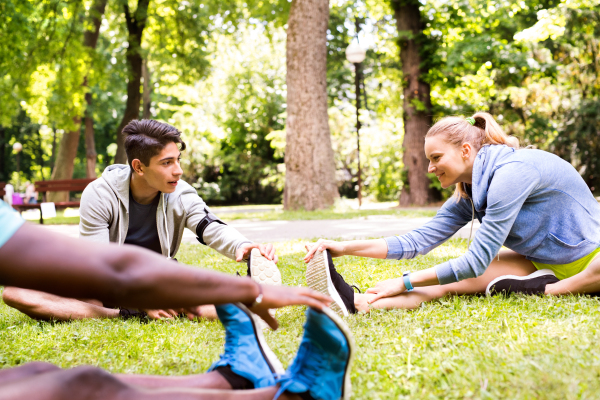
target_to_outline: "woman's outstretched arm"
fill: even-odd
[[[469,200],[461,199],[457,202],[454,197],[447,201],[433,218],[422,226],[402,236],[393,236],[382,239],[368,240],[359,240],[339,242],[321,239],[315,244],[305,246],[308,252],[304,258],[305,262],[310,261],[316,251],[322,251],[328,248],[334,258],[346,255],[385,259],[408,259],[425,254],[446,241],[472,219],[472,206]]]
[[[384,239],[362,240],[346,241],[340,242],[323,239],[319,239],[316,243],[305,245],[308,252],[304,258],[305,262],[310,261],[316,251],[323,251],[328,248],[333,258],[347,255],[374,258],[385,259],[388,251],[387,243]]]

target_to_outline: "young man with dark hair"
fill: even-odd
[[[90,184],[82,194],[80,212],[80,237],[102,243],[133,244],[153,251],[173,260],[179,248],[186,227],[196,233],[199,241],[229,258],[239,261],[248,260],[248,271],[259,270],[268,272],[252,277],[260,283],[281,284],[281,275],[275,264],[277,259],[273,245],[254,244],[233,228],[225,224],[214,215],[193,187],[180,179],[183,172],[180,166],[180,154],[186,147],[177,129],[167,124],[152,120],[133,120],[123,130],[129,165],[118,164],[107,167],[100,178]],[[30,290],[8,287],[3,294],[3,301],[33,318],[63,320],[90,318],[110,318],[134,316],[138,311],[112,307],[96,299],[73,299]],[[144,310],[150,318],[171,318],[177,315],[174,310]],[[214,306],[207,305],[197,311],[206,318],[217,318]],[[112,306],[124,307],[120,303]]]
[[[306,288],[293,288],[259,284],[249,279],[179,265],[139,247],[127,245],[120,247],[109,244],[97,244],[62,236],[25,223],[7,204],[0,202],[0,284],[46,292],[57,296],[95,298],[99,301],[133,307],[159,308],[180,310],[184,307],[193,314],[198,304],[216,304],[220,319],[225,328],[225,352],[206,374],[171,377],[117,374],[110,374],[98,368],[86,366],[65,370],[51,364],[35,362],[0,370],[0,399],[38,399],[53,400],[72,399],[105,400],[130,399],[134,400],[209,399],[248,399],[333,400],[350,397],[349,369],[353,350],[353,341],[346,325],[326,307],[332,301],[328,297]],[[296,357],[287,372],[282,375],[279,361],[265,343],[253,312],[261,316],[275,330],[278,322],[269,314],[268,310],[289,305],[309,305],[303,338]],[[235,391],[231,389],[256,389]]]

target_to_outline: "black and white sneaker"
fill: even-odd
[[[335,301],[329,307],[341,316],[347,316],[348,314],[357,312],[354,303],[354,290],[335,269],[330,252],[326,250],[322,252],[317,251],[307,266],[306,275],[307,286],[312,289],[329,296]]]
[[[545,289],[547,284],[552,284],[559,281],[551,269],[541,269],[527,276],[523,276],[507,275],[498,277],[489,283],[486,289],[486,295],[489,296],[497,294],[509,294],[513,293],[530,294],[545,294]]]

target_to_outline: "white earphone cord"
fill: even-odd
[[[472,237],[474,218],[474,205],[472,199],[470,199],[472,207],[472,216],[470,233],[468,241],[468,248],[470,247],[471,237]],[[498,259],[498,261],[500,260],[499,256],[499,252],[497,255]]]

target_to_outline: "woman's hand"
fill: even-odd
[[[344,242],[338,242],[330,240],[320,239],[314,244],[309,244],[305,246],[308,253],[305,255],[304,260],[307,264],[313,257],[316,251],[323,251],[327,249],[330,251],[332,257],[339,257],[344,255],[345,246]]]
[[[388,297],[392,297],[403,293],[406,289],[404,285],[403,278],[401,277],[383,281],[378,283],[375,287],[367,289],[366,293],[376,294],[374,295],[376,296],[369,300],[369,304],[371,304],[378,300],[382,298]]]

